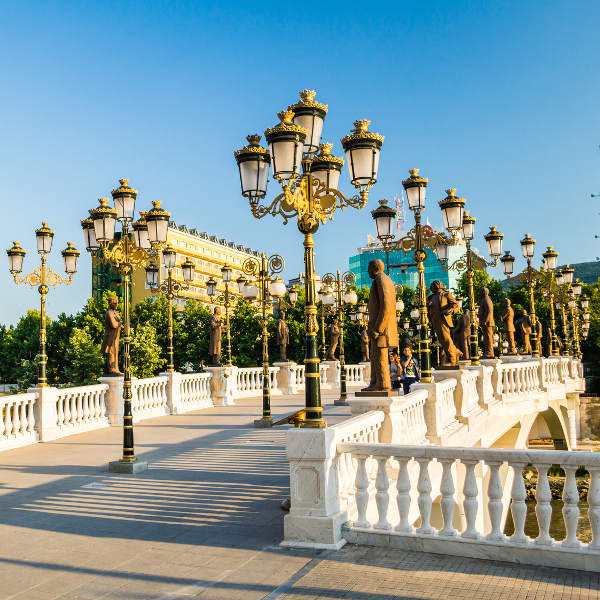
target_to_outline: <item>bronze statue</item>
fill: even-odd
[[[363,327],[361,335],[361,353],[362,355],[361,362],[365,362],[369,361],[369,336],[366,327]]]
[[[101,353],[107,355],[106,375],[111,376],[118,376],[122,375],[118,367],[119,341],[121,329],[123,328],[122,320],[117,310],[118,300],[115,296],[109,299],[109,307],[105,315],[105,330],[101,348]]]
[[[504,330],[505,338],[508,343],[508,355],[517,355],[517,349],[515,341],[514,309],[511,306],[511,302],[507,297],[504,301],[504,312],[501,318],[504,325]]]
[[[437,338],[444,350],[442,362],[442,366],[456,366],[462,354],[456,347],[452,341],[451,332],[453,326],[452,315],[458,312],[459,306],[456,300],[450,291],[444,289],[443,282],[436,280],[431,283],[430,288],[432,292],[427,298],[426,302],[429,320],[431,323]]]
[[[535,320],[536,318],[536,329],[537,337],[536,344],[537,352],[541,357],[542,355],[542,343],[543,327],[541,322],[538,316],[536,315]]]
[[[480,303],[478,311],[478,318],[482,333],[483,358],[487,359],[494,358],[494,331],[495,325],[493,313],[493,305],[489,295],[489,289],[484,287],[480,291]]]
[[[334,319],[329,329],[329,345],[326,356],[328,360],[336,360],[335,356],[335,352],[337,348],[339,342],[340,334],[340,330],[338,324],[338,320]]]
[[[463,359],[470,359],[470,338],[471,324],[470,311],[469,309],[465,309],[462,316],[458,320],[456,325],[452,333],[452,338],[455,345],[462,354]]]
[[[286,349],[289,342],[289,329],[285,321],[285,312],[281,312],[277,328],[277,342],[280,351],[279,356],[281,362],[287,362]]]
[[[533,330],[533,325],[531,319],[528,314],[526,310],[521,310],[521,317],[517,320],[516,325],[519,329],[521,335],[521,339],[523,347],[523,354],[533,354],[532,347],[530,341],[530,336]]]
[[[211,366],[220,366],[221,345],[222,329],[222,318],[220,315],[220,307],[214,307],[214,313],[210,320],[210,334],[209,353],[211,362]]]
[[[373,281],[371,287],[368,305],[368,324],[367,331],[369,338],[373,343],[370,350],[371,370],[370,385],[362,391],[391,391],[391,385],[388,353],[390,348],[398,347],[399,342],[395,308],[396,302],[396,289],[390,277],[384,273],[384,264],[380,259],[369,261],[368,270],[369,276]]]

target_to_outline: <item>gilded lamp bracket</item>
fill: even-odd
[[[116,267],[122,276],[126,275],[130,275],[135,268],[143,266],[148,262],[154,260],[158,260],[159,250],[164,244],[154,244],[152,248],[147,249],[136,246],[127,235],[122,237],[119,241],[114,243],[106,242],[102,242],[101,247],[97,250],[92,252],[92,255],[102,262]]]
[[[67,278],[64,278],[50,269],[49,267],[45,266],[44,269],[45,273],[42,272],[42,267],[38,267],[32,272],[20,278],[17,273],[13,275],[16,285],[27,284],[32,288],[43,286],[48,286],[55,287],[58,285],[71,285],[74,274],[70,274]]]
[[[471,251],[466,253],[452,263],[444,262],[442,266],[445,271],[454,270],[460,273],[467,271],[484,271],[489,267],[496,267],[498,263],[498,258],[488,261],[479,255]]]

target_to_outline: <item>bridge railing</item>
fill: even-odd
[[[36,429],[36,424],[35,409],[38,398],[38,393],[27,393],[0,397],[0,449],[8,449],[30,444],[38,441],[38,435]]]
[[[338,443],[337,456],[350,457],[356,464],[355,486],[348,486],[348,520],[342,534],[348,542],[408,548],[420,547],[426,550],[464,556],[480,556],[525,563],[593,570],[600,570],[600,457],[599,453],[469,448],[353,443]],[[523,469],[531,463],[539,475],[535,495],[535,519],[539,533],[533,540],[524,533],[528,510]],[[589,471],[588,514],[591,541],[583,542],[579,539],[578,522],[583,513],[575,474],[581,464]],[[561,514],[553,513],[548,471],[552,464],[559,464],[565,472]],[[562,519],[567,537],[558,541],[551,534],[552,519]],[[504,534],[506,509],[510,505],[514,533]],[[432,471],[441,469],[439,490],[432,490]],[[508,478],[512,481],[508,492],[510,502],[503,502],[503,485]],[[369,461],[377,463],[374,481],[369,469]]]
[[[56,425],[66,435],[107,426],[105,397],[108,386],[104,384],[93,385],[59,389],[56,395],[56,414],[57,418]]]

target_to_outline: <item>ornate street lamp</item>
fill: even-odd
[[[353,288],[356,282],[356,276],[353,272],[348,271],[341,275],[339,269],[336,276],[330,273],[323,276],[323,282],[331,288],[337,311],[337,316],[340,333],[339,349],[340,371],[340,397],[333,402],[337,405],[348,405],[345,366],[344,339],[344,306],[354,306],[357,302],[357,295]]]
[[[225,310],[226,338],[226,345],[227,359],[226,366],[232,366],[231,345],[230,322],[229,309],[235,305],[235,298],[232,300],[229,288],[231,281],[232,270],[230,266],[226,264],[221,268],[222,278],[225,285],[225,292],[216,297],[217,287],[217,282],[211,277],[207,282],[207,293],[211,300],[224,306]]]
[[[353,197],[346,197],[337,188],[342,160],[331,155],[331,147],[321,143],[322,126],[328,107],[315,101],[315,91],[303,90],[298,102],[279,114],[280,124],[265,130],[265,136],[270,150],[260,147],[258,136],[248,136],[248,145],[234,153],[240,172],[242,195],[248,198],[252,214],[256,218],[261,218],[268,214],[281,216],[285,225],[291,218],[296,217],[299,230],[304,235],[305,293],[305,324],[306,340],[305,363],[305,398],[306,418],[302,427],[324,427],[320,391],[320,372],[317,348],[318,323],[316,301],[313,236],[319,226],[332,218],[336,210],[349,206],[358,209],[365,207],[370,187],[376,183],[381,146],[384,140],[383,136],[368,130],[369,120],[354,121],[355,129],[341,141],[346,156],[351,182],[360,192]],[[269,164],[272,168],[273,176],[281,185],[283,191],[271,202],[263,206],[260,202],[266,195]]]
[[[475,234],[475,227],[476,219],[470,215],[468,211],[464,211],[462,218],[462,232],[466,245],[466,253],[451,264],[446,263],[444,267],[447,271],[452,269],[458,272],[465,272],[467,276],[469,308],[471,315],[470,319],[471,323],[469,340],[471,360],[471,365],[479,365],[479,358],[478,329],[479,325],[475,301],[474,286],[474,275],[476,271],[485,271],[487,267],[496,266],[500,258],[505,269],[511,267],[514,261],[508,252],[501,258],[504,233],[499,232],[493,225],[484,237],[491,258],[490,262],[473,251],[471,244]],[[444,217],[445,222],[451,222],[456,216],[458,209],[455,205],[459,205],[453,193],[439,204],[445,203],[447,213],[451,208],[456,214],[452,217]],[[463,209],[465,202],[463,199],[462,205]],[[449,229],[450,233],[455,230]]]
[[[27,275],[20,277],[26,252],[20,245],[18,241],[13,242],[13,247],[7,250],[9,269],[16,285],[27,284],[32,288],[37,287],[40,297],[40,323],[38,369],[38,387],[46,387],[48,383],[46,373],[47,358],[46,349],[46,297],[50,286],[55,287],[62,284],[70,285],[77,270],[77,264],[80,253],[74,246],[72,242],[68,242],[67,247],[61,251],[65,271],[67,278],[62,277],[47,266],[47,257],[51,250],[54,233],[49,227],[48,223],[44,222],[41,227],[35,231],[37,247],[41,262],[40,266]]]
[[[557,267],[557,262],[558,252],[554,250],[552,246],[548,246],[546,251],[543,254],[547,286],[547,294],[550,306],[550,343],[551,341],[550,356],[560,356],[558,341],[556,331],[555,304],[555,293],[557,282],[555,275]]]
[[[174,359],[173,332],[173,299],[181,292],[189,289],[188,283],[194,280],[195,264],[188,258],[181,266],[184,282],[180,282],[176,280],[173,273],[176,263],[176,251],[171,245],[167,245],[162,251],[163,263],[167,272],[167,276],[165,280],[159,284],[158,279],[158,266],[154,264],[149,264],[146,268],[146,282],[151,289],[155,289],[167,298],[168,306],[167,357],[167,372],[175,372]]]
[[[89,224],[87,220],[82,221],[87,250],[100,261],[117,269],[121,276],[122,294],[124,306],[123,333],[123,452],[122,459],[109,463],[109,470],[115,472],[137,472],[147,468],[147,463],[137,461],[134,449],[133,421],[131,404],[132,394],[131,383],[130,346],[131,342],[130,315],[131,275],[136,267],[144,266],[149,262],[158,262],[160,249],[166,244],[170,213],[161,208],[161,202],[155,200],[151,210],[141,214],[141,219],[133,225],[134,236],[130,235],[130,229],[134,216],[135,201],[139,192],[129,187],[129,179],[120,179],[120,186],[111,192],[115,208],[108,207],[108,199],[100,198],[98,207],[89,211],[93,224],[95,241],[89,233]],[[122,229],[119,240],[115,242],[115,229],[117,220],[121,223]],[[156,274],[151,268],[151,273],[146,275],[153,281]]]
[[[386,200],[380,200],[380,206],[371,213],[374,220],[378,238],[381,242],[385,253],[401,250],[405,255],[414,250],[414,259],[417,264],[418,282],[418,293],[416,301],[420,316],[419,357],[421,365],[421,381],[426,382],[432,382],[429,330],[426,303],[425,271],[424,263],[426,256],[425,249],[432,249],[439,245],[443,245],[447,243],[445,236],[432,232],[430,228],[425,229],[421,223],[421,212],[425,206],[426,190],[428,179],[419,176],[419,169],[413,169],[409,171],[410,177],[402,182],[406,193],[409,207],[413,212],[415,220],[415,227],[405,236],[397,240],[393,239],[393,227],[396,211],[388,206]],[[453,206],[447,205],[449,223],[454,226],[455,211]]]
[[[285,293],[285,285],[279,277],[272,280],[272,276],[282,272],[285,267],[285,261],[278,253],[268,257],[263,253],[259,259],[249,257],[242,265],[243,272],[253,278],[258,285],[255,285],[241,276],[238,280],[243,298],[250,302],[257,301],[261,307],[262,351],[262,371],[263,405],[262,418],[254,421],[254,426],[263,428],[272,426],[273,422],[271,414],[270,380],[269,365],[268,342],[269,336],[268,332],[267,309],[271,304],[271,298],[280,299]]]

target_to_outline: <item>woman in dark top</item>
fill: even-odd
[[[402,376],[403,390],[405,395],[409,393],[411,384],[420,380],[420,367],[417,359],[412,354],[412,347],[407,345],[403,348],[403,352],[400,361],[402,372]]]

